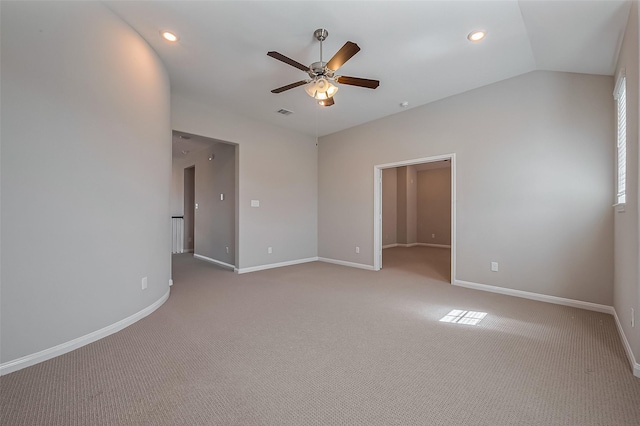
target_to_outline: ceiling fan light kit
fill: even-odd
[[[331,59],[329,62],[323,62],[322,53],[322,43],[328,36],[328,31],[325,29],[318,29],[314,32],[314,36],[320,43],[320,61],[313,63],[308,67],[275,51],[268,52],[267,55],[306,72],[310,78],[275,89],[270,92],[275,93],[281,93],[285,91],[305,84],[305,90],[308,95],[316,99],[321,106],[330,106],[334,104],[333,96],[337,93],[338,87],[332,83],[350,85],[374,89],[379,86],[379,81],[354,77],[336,76],[335,72],[360,50],[359,46],[355,43],[348,41],[343,46]]]

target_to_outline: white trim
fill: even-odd
[[[382,267],[382,183],[382,170],[384,169],[425,163],[445,160],[449,159],[451,163],[451,249],[451,280],[455,283],[456,275],[456,207],[457,203],[456,192],[456,153],[447,154],[390,163],[374,165],[374,212],[373,265],[372,270],[379,271]],[[398,246],[404,246],[399,243]]]
[[[319,261],[334,264],[362,269],[369,270],[374,270],[374,266],[370,265],[363,264],[351,262],[338,260],[334,259],[319,257],[318,259]]]
[[[617,76],[616,77],[613,94],[614,99],[616,100],[620,97],[621,89],[622,81],[627,78],[626,77],[626,70],[625,68],[621,68]]]
[[[446,248],[450,249],[451,247],[451,245],[436,244],[426,243],[417,243],[417,245],[422,246],[438,248]]]
[[[622,326],[616,311],[613,308],[613,316],[615,320],[619,334],[621,339],[628,359],[633,372],[633,375],[640,378],[640,364],[636,361],[630,345],[623,330]]]
[[[396,247],[406,247],[423,246],[427,247],[444,248],[451,248],[451,245],[434,244],[428,243],[414,243],[408,244],[396,243],[392,243],[394,244],[390,244],[382,246],[382,249],[384,249]]]
[[[8,374],[67,353],[119,331],[147,316],[160,307],[168,298],[171,290],[167,289],[166,293],[151,305],[134,314],[115,323],[88,334],[50,348],[0,364],[0,375]]]
[[[310,257],[312,258],[299,259],[295,260],[271,264],[261,265],[252,267],[242,268],[237,269],[236,273],[240,274],[259,271],[262,270],[270,269],[288,266],[317,261],[319,260],[318,257]]]
[[[193,256],[198,259],[206,261],[228,269],[230,269],[234,271],[236,270],[235,266],[218,260],[194,253]]]
[[[450,275],[452,284],[456,280],[457,254],[456,246],[457,242],[457,194],[456,190],[457,184],[457,166],[456,155],[454,152],[451,156],[451,223],[451,254],[451,266]]]
[[[613,205],[613,206],[616,212],[620,213],[624,213],[625,211],[626,203],[617,203]]]
[[[434,156],[415,159],[401,161],[397,162],[381,164],[374,166],[378,168],[382,169],[399,167],[411,165],[415,165],[425,163],[440,161],[452,158],[456,154],[444,154],[442,155],[438,155]]]
[[[583,301],[542,294],[519,290],[476,283],[460,280],[455,280],[454,285],[467,288],[518,297],[545,302],[574,307],[599,312],[613,314],[614,310],[612,306],[604,305]]]
[[[374,207],[373,211],[374,219],[373,264],[373,271],[379,271],[382,266],[382,209],[382,167],[374,166]]]
[[[630,345],[623,330],[615,308],[611,306],[547,295],[512,289],[459,280],[455,280],[454,285],[472,289],[491,292],[545,302],[610,314],[614,317],[619,335],[621,339],[634,376],[640,378],[640,364],[636,361]]]

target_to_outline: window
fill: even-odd
[[[619,77],[614,96],[616,100],[617,120],[617,169],[616,204],[626,204],[626,139],[626,79],[624,73]]]

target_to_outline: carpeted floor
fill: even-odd
[[[169,300],[156,312],[120,332],[65,355],[0,378],[1,425],[477,425],[640,425],[640,379],[633,377],[611,315],[449,286],[448,252],[444,249],[420,247],[385,249],[383,271],[373,272],[318,262],[240,275],[184,255],[174,256],[174,283]],[[478,326],[439,322],[452,308],[488,313]]]

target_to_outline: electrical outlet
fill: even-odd
[[[141,286],[142,290],[148,289],[147,288],[147,277],[143,277],[141,281]]]
[[[355,247],[355,251],[358,255],[360,252],[360,247],[358,246]]]
[[[433,234],[431,235],[432,239],[435,238],[435,234]]]
[[[273,250],[272,247],[268,247],[268,254],[272,254]]]
[[[491,271],[496,272],[498,272],[499,268],[498,270],[498,262],[491,262]]]
[[[225,247],[227,255],[229,252],[229,247]]]

